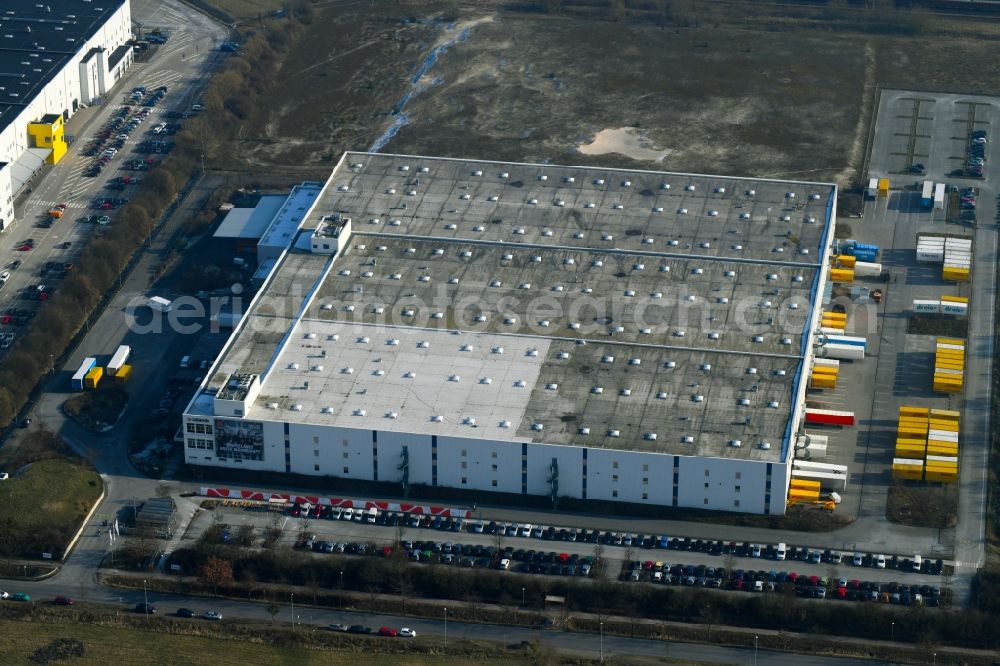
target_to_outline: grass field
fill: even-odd
[[[27,556],[39,557],[41,552],[50,552],[59,555],[101,493],[102,481],[96,472],[88,466],[68,459],[51,459],[34,462],[23,472],[0,484],[0,524],[5,540],[11,541],[14,550],[22,552]]]
[[[377,654],[365,649],[369,641],[359,640],[346,649],[338,651],[269,645],[233,638],[154,633],[134,628],[102,626],[97,624],[53,623],[25,620],[0,620],[0,632],[4,662],[10,664],[25,664],[37,651],[46,649],[59,639],[75,639],[83,644],[84,655],[64,662],[81,666],[113,664],[117,666],[149,666],[153,664],[175,664],[217,666],[240,666],[274,664],[314,665],[389,666],[458,666],[470,663],[470,656],[457,655],[449,657],[414,653]],[[477,653],[474,663],[492,666],[523,663],[515,657],[499,655],[489,658]],[[459,650],[459,643],[452,647]]]

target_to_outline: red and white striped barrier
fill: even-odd
[[[357,509],[368,509],[373,507],[381,511],[390,511],[443,517],[466,518],[471,517],[471,510],[465,509],[406,503],[309,496],[225,488],[215,488],[201,487],[200,494],[205,497],[234,500],[269,502],[281,501],[291,504],[307,504]]]

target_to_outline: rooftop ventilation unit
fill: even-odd
[[[611,438],[616,438],[620,437],[620,430],[616,429],[609,429],[607,432],[607,436]]]
[[[372,375],[377,377],[381,377],[385,375],[385,371],[381,369],[378,369],[374,371],[373,370]]]
[[[717,210],[709,210],[707,214],[711,217],[715,217],[719,215],[719,211]]]
[[[652,212],[657,213],[662,213],[664,209],[663,208],[658,206],[659,207],[654,207],[652,210]]]
[[[542,174],[544,175],[538,175],[538,180],[543,182],[546,181],[547,181],[547,175]]]
[[[526,351],[526,356],[531,357],[537,357],[538,355],[538,350],[536,349],[530,349]]]
[[[700,275],[704,273],[704,270],[701,268],[694,268],[693,270],[692,268],[692,273],[696,275]]]
[[[288,369],[292,370],[296,370],[299,368],[299,364],[294,362],[288,364]]]
[[[717,300],[718,303],[723,304],[728,304],[729,302],[729,298],[727,297],[719,297]]]
[[[386,412],[385,417],[389,419],[395,420],[398,416],[398,413],[394,411],[388,411],[390,412]]]
[[[583,239],[584,237],[584,233],[578,231],[573,234],[574,238],[577,239]]]
[[[584,204],[584,207],[590,209],[595,208],[596,204],[592,202],[588,202]]]
[[[399,345],[400,340],[394,338],[392,339],[387,340],[386,344],[391,346],[395,346]]]
[[[325,406],[321,408],[321,413],[325,414],[329,414],[333,413],[333,408],[329,406]]]
[[[667,398],[667,393],[663,391],[661,391],[656,394],[657,399],[664,400]]]
[[[585,426],[578,428],[578,434],[583,435],[589,435],[590,433],[590,428]]]
[[[779,407],[779,403],[776,401],[771,401],[767,404],[768,408],[776,409]]]
[[[418,341],[416,346],[421,349],[425,349],[429,348],[429,342],[427,341]]]
[[[635,295],[635,291],[633,290],[627,290],[623,293],[625,297],[634,297]]]
[[[461,375],[453,374],[448,376],[448,381],[455,382],[460,382],[461,377],[459,376]]]
[[[573,183],[575,182],[575,178],[571,176],[568,176],[564,178],[564,182],[567,183]]]
[[[612,208],[616,210],[620,210],[623,209],[623,204],[617,202],[612,204]]]
[[[731,270],[728,270],[724,272],[724,276],[727,277],[734,277],[736,276],[736,272]]]
[[[277,410],[279,406],[279,403],[275,402],[272,402],[268,403],[268,408],[272,410]]]
[[[736,448],[741,448],[742,444],[741,440],[734,439],[729,441],[729,446]]]
[[[771,447],[771,443],[767,441],[762,441],[758,444],[758,448],[762,449],[763,450],[769,450]]]
[[[647,237],[643,239],[642,243],[648,245],[652,244],[655,242],[653,238],[649,237]]]
[[[542,431],[544,429],[544,425],[540,423],[534,423],[530,426],[532,430],[538,432]]]
[[[481,377],[479,383],[482,385],[491,385],[492,383],[492,378],[486,377]]]
[[[681,442],[684,443],[692,443],[694,442],[694,438],[692,436],[688,435],[686,436],[682,436],[681,438]]]
[[[310,369],[315,372],[321,372],[325,369],[323,365],[315,365]]]
[[[764,340],[763,336],[756,335],[758,336],[752,336],[752,342],[757,343],[762,343],[765,341]]]
[[[568,352],[558,352],[557,355],[557,359],[564,360],[568,360],[570,356]]]
[[[593,266],[591,267],[603,267],[604,264],[602,260],[593,260],[591,265]]]
[[[298,412],[302,411],[302,405],[297,403],[291,405],[290,410]]]
[[[399,171],[405,172],[409,171],[410,167],[406,165],[402,165],[399,167]]]
[[[497,354],[503,354],[505,349],[501,346],[496,346],[492,348],[492,353]]]
[[[594,386],[596,387],[592,387],[591,392],[593,394],[603,394],[604,389],[602,388],[604,387]]]
[[[657,433],[653,432],[646,432],[643,437],[647,441],[656,441],[657,437]]]
[[[503,171],[498,174],[498,178],[505,179],[509,177],[509,172]]]
[[[500,428],[509,429],[511,426],[511,422],[508,420],[501,420],[498,424]]]
[[[741,406],[749,406],[750,404],[750,400],[745,398],[742,398],[738,400],[738,405]]]
[[[623,397],[627,397],[631,396],[631,389],[627,388],[622,388],[619,393],[619,396]]]
[[[671,360],[665,363],[665,367],[669,369],[672,369],[676,367],[676,362]]]
[[[431,422],[439,423],[443,422],[443,416],[439,415],[433,415],[429,418]]]
[[[565,205],[565,201],[560,199],[557,199],[553,204],[557,207],[564,207]]]
[[[404,373],[403,377],[409,379],[415,378],[415,373],[412,371],[408,371]]]
[[[692,401],[698,403],[703,402],[704,400],[704,396],[702,395],[697,395],[697,394],[692,396]]]
[[[720,333],[718,332],[709,332],[708,334],[708,338],[712,340],[716,340],[720,339]]]
[[[469,344],[464,344],[459,347],[460,351],[465,352],[470,352],[474,350],[474,346]]]
[[[344,374],[353,374],[354,371],[353,367],[348,366],[343,368],[342,367],[341,373]]]
[[[687,214],[688,210],[687,208],[678,208],[676,213],[682,215]]]
[[[605,184],[605,180],[603,178],[599,178],[594,180],[594,185],[596,185],[600,186]]]
[[[602,359],[601,359],[603,363],[613,363],[614,361],[614,356],[607,355],[602,357]]]
[[[331,341],[338,341],[339,339],[339,334],[332,334],[327,336],[326,340]]]
[[[518,379],[514,381],[513,386],[517,388],[522,388],[526,387],[526,383],[523,379]]]
[[[746,374],[753,375],[758,373],[757,368],[753,367],[748,367],[746,371]]]

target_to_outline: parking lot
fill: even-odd
[[[750,592],[776,592],[803,596],[860,601],[872,599],[889,603],[938,605],[942,593],[943,561],[896,555],[811,548],[791,545],[761,544],[610,531],[385,512],[377,512],[373,523],[367,512],[329,506],[281,509],[254,502],[219,502],[213,509],[197,512],[178,545],[204,538],[237,545],[247,526],[252,526],[256,545],[266,540],[268,547],[286,547],[312,551],[318,559],[335,553],[350,556],[389,556],[399,544],[414,566],[441,565],[469,568],[489,568],[525,574],[589,579],[600,576],[626,581]],[[276,540],[269,532],[279,530]]]

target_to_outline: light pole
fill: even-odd
[[[295,630],[295,622],[294,599],[294,593],[290,593],[291,609],[291,615],[292,629]]]
[[[526,588],[524,587],[522,587],[522,607],[526,606],[525,605],[525,594]]]
[[[148,596],[147,587],[147,583],[146,579],[143,579],[144,601],[144,611],[147,621],[149,614]]]
[[[444,617],[444,647],[445,653],[447,650],[447,607],[443,607]]]
[[[934,666],[936,666],[936,653],[933,653],[933,662],[932,662]]]
[[[754,647],[753,662],[754,666],[757,666],[757,657],[758,641],[758,637],[756,634],[754,637]]]
[[[895,641],[894,640],[894,627],[895,623],[893,620],[891,623],[891,640]]]
[[[600,662],[603,663],[604,654],[603,649],[603,622],[599,622],[600,640]]]

